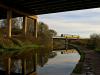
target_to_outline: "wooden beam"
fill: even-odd
[[[37,17],[38,16],[27,13],[21,11],[14,8],[9,7],[0,2],[0,7],[5,9],[8,10],[12,10],[14,12],[23,16],[26,16],[33,19],[37,19]],[[18,16],[16,17],[20,17],[22,16]]]
[[[28,16],[28,18],[35,19],[39,18],[35,15],[33,16]]]
[[[8,37],[11,38],[12,25],[12,11],[11,10],[7,10],[7,22],[8,28],[7,26],[8,30]]]

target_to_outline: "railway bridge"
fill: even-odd
[[[52,44],[53,42],[53,48],[52,46],[53,50],[60,50],[58,49],[63,50],[69,49],[68,48],[68,46],[72,40],[80,40],[81,39],[79,35],[75,35],[65,34],[61,34],[61,36],[55,36],[52,38],[53,40]],[[60,44],[60,45],[57,45],[58,48],[55,48],[56,41],[57,42],[61,43]],[[62,48],[60,48],[58,47],[62,44],[65,46]],[[64,42],[63,43],[59,41],[63,40]]]

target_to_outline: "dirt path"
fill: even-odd
[[[100,75],[100,53],[96,53],[95,51],[91,50],[89,50],[85,49],[84,51],[86,55],[85,54],[85,59],[84,63],[83,72],[84,73],[87,75]]]
[[[82,74],[76,74],[72,73],[71,75],[100,75],[100,53],[98,53],[92,50],[89,50],[80,46],[79,47],[81,51],[82,49],[85,54],[85,59],[83,63],[83,67]]]

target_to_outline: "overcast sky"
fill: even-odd
[[[43,22],[47,24],[48,24],[49,28],[52,29],[56,30],[59,36],[61,34],[65,34],[80,35],[82,37],[88,37],[91,35],[89,34],[96,33],[100,33],[100,8],[95,8],[93,9],[89,9],[81,10],[73,11],[63,12],[48,14],[43,15],[39,15],[39,21]]]

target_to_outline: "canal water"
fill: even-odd
[[[39,50],[37,53],[36,61],[37,65],[36,63],[37,66],[36,75],[70,75],[78,62],[80,58],[80,56],[76,50],[75,49],[72,49],[68,50],[62,50],[50,52],[46,52],[42,50]],[[21,59],[15,58],[17,59],[13,58],[15,59],[12,59],[11,68],[11,72],[15,73],[22,74],[22,64]],[[32,52],[32,56],[31,56],[27,58],[25,56],[26,62],[25,60],[26,66],[26,74],[28,74],[32,72],[33,70],[34,72],[34,57]],[[0,71],[4,70],[2,71],[4,71],[6,66],[6,63],[4,63],[3,59],[0,58]],[[0,74],[0,75],[4,75],[2,74]]]
[[[80,58],[80,56],[76,50],[72,49],[73,50],[68,50],[58,51],[52,52],[56,55],[52,58],[49,58],[47,62],[46,64],[45,62],[44,66],[43,64],[41,68],[41,66],[37,66],[37,75],[70,75],[78,62]]]

